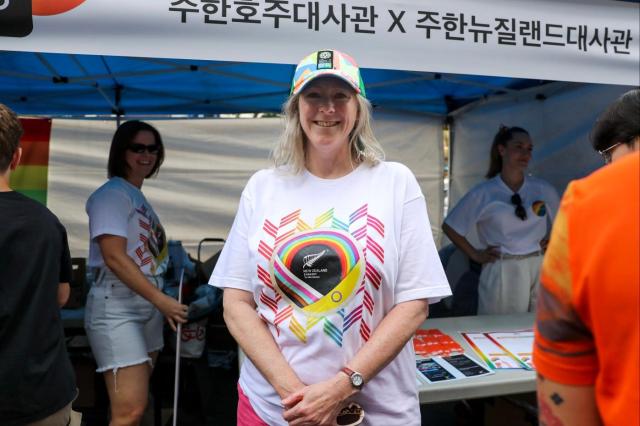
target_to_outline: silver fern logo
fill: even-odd
[[[324,255],[326,254],[327,250],[325,249],[318,253],[306,255],[303,259],[303,269],[310,268]]]

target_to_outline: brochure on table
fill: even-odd
[[[479,376],[485,376],[495,373],[463,353],[447,356],[435,356],[431,358],[417,359],[416,364],[419,379],[424,383],[438,383],[446,381],[466,379]]]
[[[487,333],[489,337],[509,354],[515,358],[529,370],[533,370],[532,356],[534,335],[533,330],[524,330],[526,331],[504,332],[497,332]]]
[[[437,329],[429,329],[427,330],[418,330],[415,335],[413,341],[415,351],[418,358],[416,361],[418,384],[429,383],[435,383],[444,381],[464,379],[477,376],[492,374],[492,371],[464,353],[464,348],[450,336]]]
[[[472,333],[461,333],[463,337],[469,344],[480,358],[492,369],[509,369],[520,368],[530,370],[534,369],[532,362],[533,330],[525,330],[523,331],[504,332]]]
[[[520,369],[533,370],[532,358],[533,336],[533,330],[490,332],[464,332],[460,333],[485,365],[464,353],[463,347],[448,335],[437,329],[418,330],[413,341],[417,357],[416,363],[418,380],[418,384],[427,383],[437,383],[452,380],[457,380],[493,374],[495,370],[504,369]]]
[[[421,329],[416,331],[413,340],[414,349],[417,356],[423,358],[430,358],[436,356],[446,356],[465,352],[464,351],[463,347],[455,340],[450,336],[437,329]]]

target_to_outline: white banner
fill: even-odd
[[[270,63],[296,63],[308,53],[323,48],[336,48],[351,54],[363,67],[633,85],[640,85],[639,67],[640,5],[620,1],[564,0],[459,0],[455,1],[377,0],[309,1],[291,0],[0,0],[0,49],[5,50],[198,59]]]

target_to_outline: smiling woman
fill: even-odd
[[[424,197],[414,176],[404,165],[382,161],[384,154],[371,129],[370,110],[359,70],[352,57],[335,50],[322,50],[305,57],[297,66],[288,100],[284,107],[286,128],[273,154],[275,168],[256,172],[244,189],[235,222],[209,283],[224,288],[224,313],[228,328],[247,355],[239,380],[238,425],[354,425],[359,424],[417,426],[421,421],[415,383],[415,357],[409,339],[428,314],[428,305],[451,293],[433,242]]]
[[[301,126],[306,136],[305,148],[307,161],[306,167],[310,172],[323,177],[339,177],[346,174],[353,169],[348,142],[357,117],[358,105],[354,91],[348,84],[335,78],[320,78],[309,84],[301,94],[299,100],[299,113]],[[323,164],[327,158],[341,160],[342,165],[330,164],[332,170],[323,170]]]
[[[135,186],[140,188],[144,180],[154,174],[154,168],[157,173],[160,163],[158,157],[161,145],[156,141],[156,137],[152,131],[144,130],[140,130],[135,136],[132,141],[127,147],[125,158],[127,169],[127,180]]]
[[[163,344],[163,314],[174,329],[176,322],[185,322],[187,307],[162,293],[163,277],[168,261],[168,245],[164,230],[157,216],[141,190],[144,181],[157,173],[164,159],[164,148],[160,133],[152,126],[142,121],[128,121],[120,126],[113,137],[108,160],[108,181],[94,192],[87,201],[86,208],[89,217],[90,235],[89,265],[93,270],[95,281],[88,296],[86,305],[85,326],[92,350],[97,363],[97,371],[104,374],[110,401],[112,424],[138,424],[147,404],[148,384],[154,361]]]

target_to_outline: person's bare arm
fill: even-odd
[[[427,299],[407,301],[394,306],[384,318],[368,340],[348,364],[349,368],[362,374],[365,380],[365,384],[378,374],[385,366],[394,359],[424,321],[428,313],[428,303]],[[333,377],[325,381],[305,387],[284,400],[283,404],[288,408],[284,414],[284,418],[292,426],[308,424],[328,425],[335,421],[336,415],[345,400],[356,392],[345,373],[340,372]]]
[[[580,386],[566,385],[555,382],[538,374],[537,383],[538,400],[539,420],[540,426],[598,426],[602,425],[599,413],[596,406],[594,386]]]
[[[146,299],[159,309],[167,319],[171,327],[176,331],[176,323],[185,323],[187,316],[187,306],[181,304],[176,300],[166,295],[154,285],[150,283],[133,260],[126,254],[126,238],[120,236],[110,235],[100,235],[97,239],[105,263],[110,270],[126,285],[132,290]]]
[[[281,398],[285,398],[295,391],[304,386],[293,370],[286,361],[264,321],[258,315],[252,293],[242,290],[225,287],[223,295],[224,318],[229,331],[247,356],[266,379],[274,388]]]
[[[494,262],[498,259],[500,254],[498,250],[495,246],[490,246],[483,250],[478,250],[472,246],[466,238],[458,233],[451,227],[447,224],[443,222],[442,229],[446,236],[461,250],[472,260],[481,264]]]
[[[62,308],[67,302],[69,298],[70,294],[70,284],[66,282],[62,282],[64,283],[59,283],[57,294],[57,302],[59,307]]]

